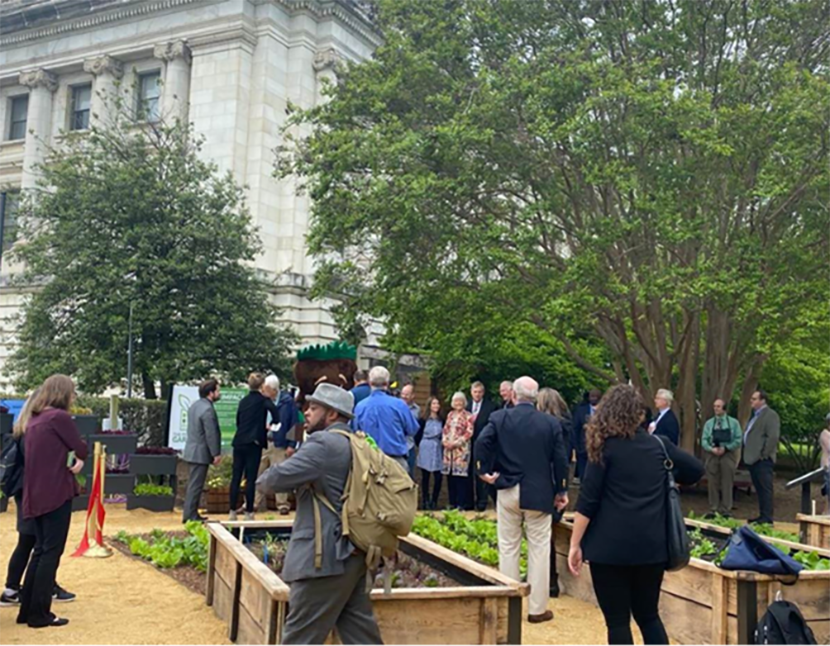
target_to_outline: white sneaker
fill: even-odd
[[[229,521],[236,521],[238,517],[236,511],[232,509],[229,513]]]
[[[244,515],[244,520],[247,521],[251,521],[255,520],[255,514],[252,512],[245,512]]]

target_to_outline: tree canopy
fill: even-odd
[[[386,39],[372,60],[343,68],[326,104],[294,114],[289,127],[303,124],[311,135],[290,140],[281,152],[277,173],[299,173],[314,201],[310,248],[322,259],[316,289],[343,295],[353,323],[357,311],[386,318],[390,347],[443,351],[492,333],[521,339],[545,337],[545,346],[566,355],[600,384],[629,380],[648,397],[659,387],[673,387],[681,410],[684,446],[694,445],[698,399],[707,415],[714,399],[755,388],[766,361],[786,338],[830,315],[828,271],[828,111],[827,62],[830,43],[827,3],[822,0],[676,0],[672,1],[528,0],[381,0],[377,14]]]
[[[287,375],[294,334],[275,323],[278,312],[268,303],[267,285],[258,278],[252,264],[260,245],[240,188],[229,174],[221,176],[215,167],[199,158],[200,143],[183,125],[161,123],[138,126],[114,97],[114,119],[83,134],[67,134],[62,144],[49,152],[38,191],[22,205],[23,236],[13,252],[26,264],[19,281],[36,287],[24,308],[18,347],[9,367],[22,388],[36,385],[54,371],[74,375],[82,389],[91,393],[125,382],[127,366],[129,311],[133,305],[134,369],[147,397],[156,397],[156,383],[201,379],[213,374],[239,381],[252,369],[271,370]]]

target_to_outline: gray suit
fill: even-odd
[[[780,419],[777,413],[769,407],[763,407],[749,427],[749,431],[745,433],[743,455],[743,460],[748,467],[753,484],[758,494],[759,508],[759,515],[755,521],[766,523],[772,523],[774,519],[774,496],[773,475],[774,467],[780,435]]]
[[[340,513],[343,504],[341,500],[351,466],[351,451],[349,441],[340,435],[319,430],[309,436],[297,453],[280,464],[271,467],[260,476],[257,482],[258,489],[265,493],[297,491],[297,511],[281,578],[291,584],[288,615],[283,633],[283,644],[321,644],[336,626],[342,644],[367,644],[382,643],[365,585],[365,554],[355,549],[342,532]],[[313,491],[323,494],[339,512],[335,515],[324,505],[320,504],[322,539],[322,561],[320,569],[315,567],[315,533]],[[346,424],[336,424],[330,427],[350,431]]]
[[[201,398],[190,406],[188,413],[188,424],[187,437],[182,457],[184,461],[189,463],[189,470],[187,490],[183,507],[183,522],[198,519],[198,505],[207,475],[208,467],[215,457],[221,454],[221,436],[217,416],[212,402],[206,398]]]

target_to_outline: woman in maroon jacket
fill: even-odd
[[[17,623],[25,623],[34,628],[66,625],[69,620],[56,617],[51,611],[52,593],[61,556],[64,550],[70,525],[72,498],[78,494],[78,486],[74,476],[82,470],[88,450],[68,412],[75,398],[74,384],[68,376],[54,374],[45,381],[32,404],[32,416],[27,426],[25,436],[25,465],[23,491],[23,517],[34,521],[36,542],[24,581]],[[75,453],[74,463],[68,467],[70,451]]]

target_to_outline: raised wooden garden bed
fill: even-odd
[[[373,590],[371,598],[385,644],[521,644],[522,598],[530,592],[528,585],[514,581],[496,571],[417,536],[411,535],[401,541],[401,551],[463,584],[457,587],[395,588],[387,595],[381,590]],[[220,619],[228,622],[230,640],[250,644],[280,644],[287,609],[289,587],[267,566],[239,541],[244,531],[265,530],[274,534],[290,535],[292,520],[209,523],[208,529],[211,535],[207,576],[206,602]]]
[[[776,577],[749,572],[723,570],[708,561],[693,558],[689,566],[677,572],[666,572],[661,590],[660,613],[668,634],[675,642],[687,644],[748,644],[758,620],[780,590],[783,599],[796,602],[815,635],[819,643],[830,643],[830,571],[804,571],[795,585],[785,587]],[[596,604],[589,566],[583,567],[580,577],[573,577],[568,569],[567,559],[573,525],[567,521],[554,525],[554,544],[560,588],[567,595]],[[810,552],[812,547],[785,541],[770,541]],[[704,524],[687,521],[691,525],[699,526]]]
[[[227,514],[230,509],[230,489],[228,486],[205,489],[205,506],[207,513],[220,514]],[[236,507],[238,509],[244,504],[243,492],[241,490]]]
[[[822,516],[814,515],[798,514],[797,518],[800,528],[801,543],[814,546],[824,549],[830,550],[830,516]]]

